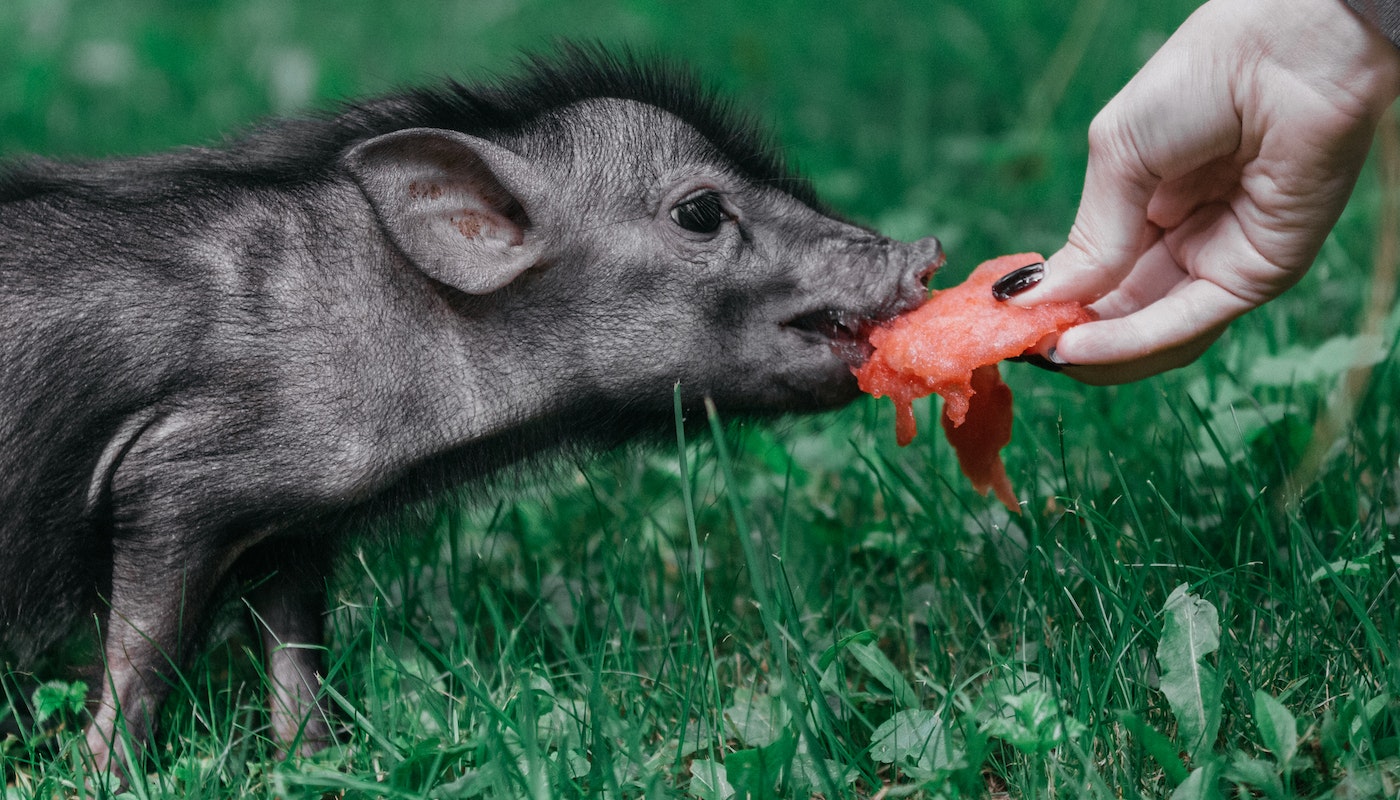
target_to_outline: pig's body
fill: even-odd
[[[558,446],[606,446],[668,422],[674,383],[692,403],[707,394],[730,413],[816,410],[853,397],[853,381],[832,346],[847,345],[862,324],[915,304],[939,255],[934,241],[902,246],[816,212],[809,191],[767,154],[772,150],[673,75],[576,51],[510,85],[401,95],[348,108],[335,117],[276,124],[224,148],[84,165],[31,162],[0,177],[0,601],[0,656],[23,660],[93,613],[99,619],[110,677],[88,738],[100,764],[108,760],[118,706],[138,741],[165,690],[162,675],[182,660],[217,588],[235,577],[264,580],[248,599],[260,619],[273,685],[273,728],[282,742],[314,747],[326,730],[314,713],[314,651],[280,643],[319,643],[322,579],[336,534],[383,510]]]

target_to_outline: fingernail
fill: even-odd
[[[1048,350],[1045,357],[1051,363],[1057,365],[1057,368],[1070,364],[1068,362],[1058,355],[1057,348],[1052,345]]]
[[[992,293],[994,298],[999,301],[1004,301],[1031,288],[1040,282],[1044,275],[1044,265],[1042,261],[1019,268],[1007,274],[994,283],[992,287]]]
[[[1061,363],[1052,361],[1045,357],[1035,354],[1023,354],[1023,355],[1007,359],[1008,360],[1023,362],[1044,370],[1052,372],[1060,372],[1063,368]]]

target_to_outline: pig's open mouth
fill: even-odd
[[[827,307],[803,313],[783,323],[782,327],[795,332],[807,339],[826,343],[834,354],[852,368],[859,368],[869,359],[874,349],[868,338],[872,331],[901,314],[918,307],[929,298],[925,288],[934,273],[945,261],[940,252],[936,257],[927,262],[915,277],[917,289],[908,286],[897,295],[876,307],[860,310]]]
[[[881,324],[898,315],[899,309],[886,308],[873,312],[859,312],[827,308],[803,314],[784,323],[783,327],[826,341],[836,355],[854,368],[862,365],[874,350],[868,340],[869,333]]]

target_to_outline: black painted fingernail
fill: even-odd
[[[1050,372],[1059,372],[1063,369],[1063,365],[1037,354],[1024,354],[1007,360],[1020,361]]]
[[[1007,274],[994,283],[992,287],[992,294],[997,301],[1004,301],[1031,288],[1040,282],[1044,275],[1044,262],[1039,262],[1019,268]]]
[[[1060,367],[1068,365],[1070,363],[1060,357],[1055,346],[1051,346],[1046,353],[1046,359],[1050,362]]]

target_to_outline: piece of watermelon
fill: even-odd
[[[877,397],[889,396],[896,406],[896,434],[899,445],[907,445],[917,433],[911,401],[935,392],[945,398],[943,427],[958,454],[961,468],[983,495],[991,488],[1008,508],[1019,513],[1019,507],[998,452],[1011,439],[1011,391],[1001,380],[995,366],[1001,360],[1030,352],[1046,337],[1095,318],[1092,312],[1078,303],[1066,302],[1023,308],[995,300],[991,285],[1013,270],[1044,260],[1039,254],[1027,253],[1000,257],[980,264],[963,284],[933,293],[925,303],[870,333],[873,355],[854,371],[862,390]],[[958,430],[968,422],[968,431]]]
[[[999,453],[1012,437],[1012,390],[1001,380],[997,364],[979,366],[971,373],[971,393],[962,424],[955,423],[946,413],[941,416],[942,427],[948,440],[955,450],[961,469],[978,492],[985,496],[990,488],[1002,503],[1014,513],[1019,513],[1019,502]]]

